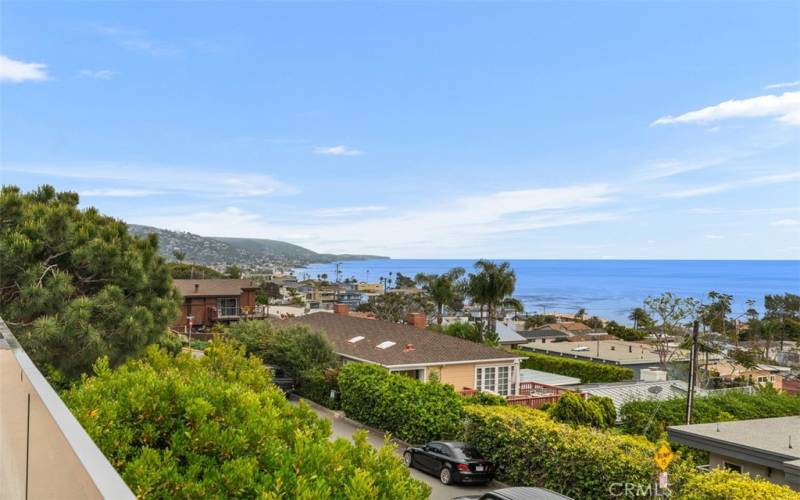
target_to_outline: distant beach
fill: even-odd
[[[520,299],[528,312],[544,312],[548,311],[573,312],[583,306],[589,314],[627,323],[627,315],[632,308],[640,306],[646,297],[669,291],[681,296],[702,299],[711,290],[734,295],[734,315],[746,310],[745,300],[755,299],[757,309],[762,310],[764,294],[800,293],[800,260],[770,261],[701,261],[679,260],[663,261],[641,260],[509,260],[517,275],[516,297]],[[340,264],[341,279],[354,277],[360,281],[377,282],[380,277],[400,273],[413,278],[417,273],[440,273],[458,265],[470,272],[475,260],[405,259],[384,260],[346,261]],[[335,264],[315,264],[294,270],[300,279],[307,273],[311,278],[324,273],[335,280]]]

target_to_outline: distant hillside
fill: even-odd
[[[174,260],[173,251],[178,249],[186,253],[185,261],[220,267],[227,265],[236,265],[250,269],[273,265],[294,266],[340,260],[360,260],[384,258],[388,257],[368,255],[334,254],[321,254],[300,246],[280,241],[263,239],[204,237],[192,233],[167,230],[148,226],[129,224],[129,232],[140,237],[152,233],[158,235],[160,252],[167,259]]]

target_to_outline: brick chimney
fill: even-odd
[[[408,314],[406,319],[406,323],[417,328],[423,329],[427,329],[427,317],[425,313],[414,312]]]
[[[194,285],[194,291],[196,294],[199,290],[199,285],[200,284],[196,283]]]
[[[334,304],[334,314],[348,316],[350,311],[349,310],[349,306],[346,304]]]

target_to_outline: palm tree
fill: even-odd
[[[652,318],[648,314],[642,307],[635,307],[631,312],[628,317],[628,319],[634,322],[634,329],[638,330],[639,329],[648,326],[652,322]]]
[[[519,311],[523,310],[521,302],[512,297],[515,287],[516,277],[508,262],[504,262],[499,265],[484,259],[475,262],[475,267],[479,272],[475,274],[470,274],[468,291],[474,302],[481,306],[481,319],[483,315],[483,308],[486,307],[487,315],[487,330],[496,335],[497,306],[511,307]]]
[[[186,256],[186,252],[178,248],[174,248],[176,249],[173,249],[172,253],[176,260],[180,263],[182,263]]]
[[[428,274],[420,273],[415,276],[415,281],[422,286],[436,306],[437,312],[437,324],[441,325],[443,321],[444,307],[452,308],[462,299],[464,290],[464,283],[462,279],[465,273],[464,269],[460,267],[456,267],[443,274]]]

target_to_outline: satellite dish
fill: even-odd
[[[649,392],[653,394],[658,394],[663,391],[663,387],[659,386],[655,385],[657,386],[652,386],[647,389],[648,391]]]

